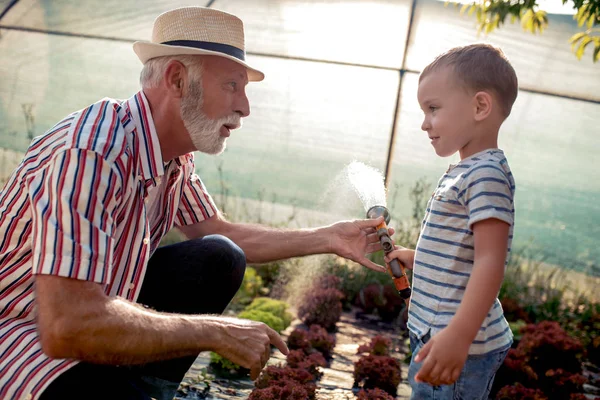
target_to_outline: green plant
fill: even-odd
[[[478,0],[461,6],[461,13],[467,13],[469,16],[475,14],[478,24],[478,32],[489,33],[503,25],[509,16],[511,24],[519,20],[524,30],[534,34],[543,32],[548,26],[547,12],[541,9],[542,2],[538,0],[518,1],[496,0]],[[584,27],[585,29],[571,37],[572,50],[578,59],[582,58],[586,48],[590,45],[593,47],[592,56],[593,61],[597,62],[600,58],[600,27],[600,0],[562,0],[563,4],[571,3],[576,11],[574,18],[580,28]],[[459,2],[449,2],[457,7]]]
[[[283,319],[273,313],[256,309],[252,309],[250,310],[245,310],[238,314],[239,319],[240,318],[263,322],[274,330],[279,333],[284,330],[285,324]]]
[[[263,287],[263,282],[262,278],[258,275],[256,270],[251,267],[247,267],[244,276],[242,283],[238,291],[234,297],[231,302],[232,305],[239,305],[243,306],[247,305],[252,302],[254,298],[260,294]]]
[[[210,355],[210,364],[215,367],[216,367],[219,372],[233,373],[242,371],[244,369],[239,365],[234,363],[228,359],[223,357],[217,353],[211,352]]]
[[[237,317],[265,323],[274,330],[279,333],[288,326],[291,320],[291,315],[286,311],[287,305],[282,301],[266,298],[259,298],[244,310],[237,315]],[[210,364],[214,367],[216,372],[222,375],[231,375],[236,374],[243,375],[247,374],[248,370],[236,364],[216,353],[211,352],[210,357]]]
[[[258,297],[253,300],[252,303],[247,306],[244,311],[251,311],[255,310],[269,313],[282,319],[283,323],[283,328],[282,330],[286,328],[290,325],[293,318],[292,314],[287,311],[289,306],[286,302],[266,297]]]

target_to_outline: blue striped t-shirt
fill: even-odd
[[[462,299],[474,265],[474,239],[472,227],[476,222],[491,218],[502,220],[510,225],[509,240],[505,262],[508,262],[514,226],[514,205],[513,200],[515,185],[513,177],[503,152],[498,149],[489,149],[471,156],[450,167],[440,180],[428,204],[416,250],[413,277],[413,291],[410,302],[408,328],[420,338],[428,332],[433,336],[449,324],[451,319],[456,313]],[[512,335],[498,299],[496,299],[469,350],[469,354],[483,354],[508,348],[512,342]]]

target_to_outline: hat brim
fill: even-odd
[[[199,49],[191,47],[167,45],[148,42],[142,42],[138,41],[133,44],[133,49],[136,54],[142,63],[145,64],[149,59],[163,56],[186,55],[210,55],[223,57],[229,59],[242,65],[248,70],[248,80],[256,82],[264,80],[264,73],[251,67],[243,61],[230,55],[219,52],[209,50]]]

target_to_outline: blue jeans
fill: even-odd
[[[417,363],[413,360],[420,350],[430,338],[429,332],[420,339],[410,331],[410,345],[412,353],[412,359],[409,367],[408,378],[412,391],[411,400],[487,400],[497,371],[502,364],[508,352],[508,349],[481,355],[470,355],[467,359],[459,378],[453,385],[447,385],[433,386],[426,383],[417,383],[414,378],[422,366],[422,362]]]
[[[161,312],[191,314],[221,314],[241,285],[246,267],[246,260],[243,251],[232,241],[220,235],[211,235],[200,239],[196,239],[162,247],[156,250],[150,259],[137,302]],[[81,362],[55,379],[42,394],[40,400],[73,400],[77,399],[96,400],[149,400],[153,398],[159,400],[172,400],[182,379],[197,357],[190,356],[141,365],[121,366],[98,365]]]

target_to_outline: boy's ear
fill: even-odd
[[[474,119],[479,122],[484,120],[491,114],[493,106],[493,100],[492,96],[488,93],[484,91],[479,91],[474,96]]]

